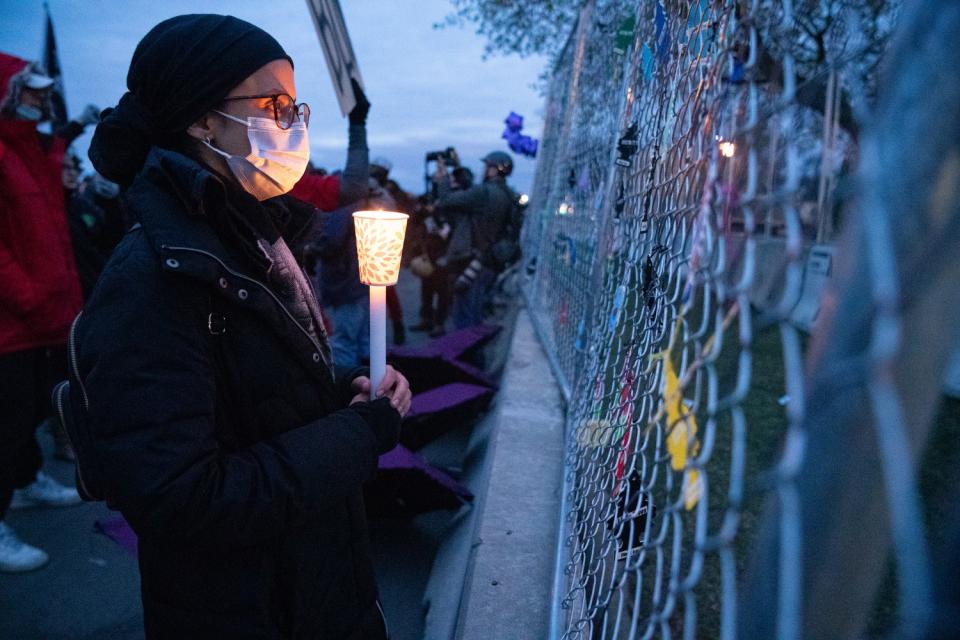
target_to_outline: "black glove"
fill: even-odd
[[[360,402],[350,405],[350,409],[356,411],[364,420],[373,433],[377,443],[377,454],[381,455],[395,448],[398,442],[402,419],[398,411],[392,407],[388,398],[384,397],[370,402]]]
[[[349,121],[351,125],[365,125],[367,117],[371,104],[368,100],[363,90],[355,79],[351,77],[351,84],[356,102],[354,107],[349,114]]]
[[[85,108],[80,117],[75,120],[84,126],[96,124],[100,121],[100,117],[101,109],[95,105],[89,103]]]

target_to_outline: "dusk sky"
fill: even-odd
[[[512,109],[525,117],[523,132],[539,139],[542,127],[543,99],[532,86],[547,64],[543,58],[495,57],[482,61],[484,40],[468,28],[432,29],[452,10],[448,0],[341,0],[341,4],[372,107],[368,124],[371,157],[384,156],[394,163],[393,175],[406,190],[418,193],[423,190],[423,156],[426,151],[456,146],[464,163],[477,173],[480,157],[492,149],[508,150],[501,137],[504,119]],[[131,56],[140,38],[161,20],[183,13],[228,13],[257,24],[275,36],[295,61],[298,99],[309,103],[312,110],[310,133],[314,163],[332,170],[344,163],[347,123],[338,110],[327,68],[304,0],[233,0],[226,2],[191,0],[50,0],[70,112],[76,116],[88,102],[103,107],[113,106],[125,90],[125,79]],[[38,59],[42,52],[44,17],[41,0],[0,0],[0,50],[29,59]],[[514,155],[517,167],[512,181],[517,189],[528,190],[536,161]],[[89,134],[75,144],[85,160]]]

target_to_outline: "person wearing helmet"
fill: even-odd
[[[498,272],[492,253],[493,246],[503,233],[509,221],[514,201],[513,193],[505,180],[513,171],[513,161],[510,155],[502,151],[492,151],[482,158],[484,166],[482,183],[460,191],[453,191],[443,159],[439,159],[434,179],[438,186],[438,199],[434,209],[452,222],[453,230],[446,254],[446,263],[453,289],[452,321],[457,329],[480,324],[483,320],[483,308]]]
[[[512,173],[513,167],[513,161],[510,155],[502,151],[492,151],[485,156],[482,160],[487,171],[486,178],[499,176],[504,178]],[[495,174],[491,174],[490,169],[495,170]]]

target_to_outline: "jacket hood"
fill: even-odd
[[[4,99],[9,94],[10,86],[10,82],[15,76],[23,71],[28,65],[27,61],[12,55],[0,52],[0,88],[2,88]]]
[[[19,94],[23,87],[26,75],[24,72],[29,69],[30,65],[27,61],[12,55],[0,52],[0,114],[8,116],[13,112],[15,104],[19,101]]]

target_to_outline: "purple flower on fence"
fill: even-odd
[[[508,145],[513,152],[530,157],[535,157],[538,146],[538,141],[521,133],[523,125],[523,117],[512,111],[505,120],[506,127],[501,137],[508,141]]]

